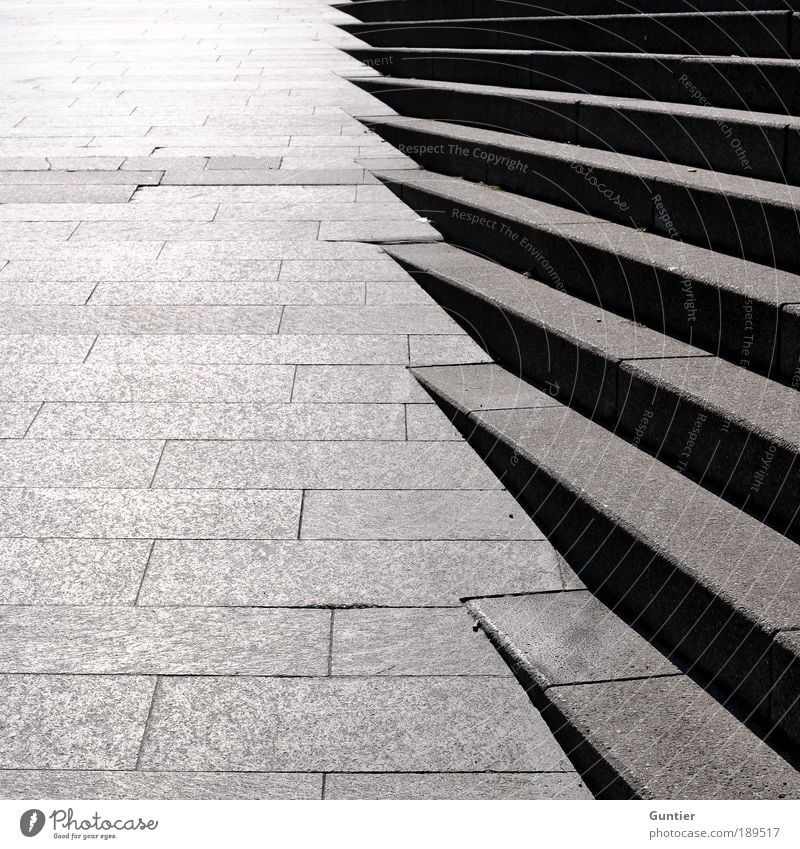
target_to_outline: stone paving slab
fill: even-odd
[[[0,797],[7,799],[41,799],[66,798],[79,800],[110,799],[132,800],[143,799],[166,800],[215,800],[320,799],[322,795],[322,775],[317,773],[161,772],[138,770],[35,770],[26,769],[0,771]],[[549,775],[544,777],[543,787],[550,788]],[[507,785],[503,782],[496,792],[505,791]],[[516,783],[513,777],[509,783],[516,789]],[[531,781],[534,787],[538,786],[535,778]],[[485,786],[491,790],[491,783]]]
[[[155,678],[135,676],[4,675],[0,676],[0,701],[4,709],[4,732],[0,739],[0,769],[131,769],[135,767],[138,752],[153,694]]]
[[[133,604],[142,581],[152,546],[152,540],[0,538],[0,602],[4,605],[86,605]]]
[[[136,362],[290,364],[297,363],[319,365],[406,364],[409,358],[408,343],[404,335],[351,335],[347,336],[242,334],[231,333],[223,335],[204,334],[186,335],[104,335],[99,337],[91,350],[91,361]],[[6,343],[0,336],[0,347]]]
[[[205,441],[178,442],[167,443],[153,481],[153,487],[176,488],[359,489],[380,490],[415,489],[422,490],[445,489],[501,490],[501,484],[466,443],[306,441],[301,443]],[[2,453],[0,453],[0,474],[2,470]]]
[[[0,404],[0,418],[7,406],[9,437],[15,428],[37,439],[131,439],[300,440],[406,440],[405,407],[401,404],[333,404],[183,403],[133,402],[88,404],[71,402],[67,403],[23,404]]]
[[[301,492],[248,490],[226,491],[188,490],[131,490],[119,489],[87,490],[54,488],[0,489],[0,536],[21,537],[120,538],[150,539],[154,537],[248,539],[272,538],[289,539],[296,538],[300,513]]]
[[[314,490],[306,493],[303,516],[302,539],[378,539],[382,540],[447,539],[483,539],[487,540],[542,539],[543,535],[506,491],[411,490],[378,491],[360,490]]]
[[[328,771],[367,769],[382,771],[483,771],[501,768],[525,771],[569,769],[567,760],[515,681],[509,678],[304,679],[168,677],[160,680],[139,762],[144,769],[255,770],[261,771],[321,769]]]
[[[65,487],[148,487],[153,479],[164,444],[158,441],[99,442],[87,440],[53,440],[43,441],[20,439],[7,439],[0,442],[0,479],[5,487],[33,487],[42,486]]]
[[[509,799],[592,799],[591,794],[574,774],[567,773],[472,773],[365,773],[334,773],[326,776],[325,799],[372,799],[449,800],[453,799],[476,800]]]
[[[78,308],[67,306],[6,306],[0,313],[0,332],[41,333],[151,333],[182,334],[201,333],[275,333],[281,321],[282,308],[275,306],[229,306],[155,305],[141,304],[130,306],[86,306]]]
[[[334,606],[363,605],[419,607],[432,606],[457,606],[461,597],[482,595],[488,586],[499,592],[515,593],[530,588],[545,590],[562,589],[563,581],[560,559],[545,541],[345,541],[243,541],[221,540],[194,541],[162,540],[156,541],[139,597],[140,605],[197,605]]]
[[[37,403],[16,403],[0,402],[0,438],[4,439],[11,438],[19,438],[24,436],[37,414],[41,405]]]
[[[91,334],[82,335],[70,334],[0,334],[0,362],[57,363],[83,363],[96,340],[96,336]]]
[[[331,613],[324,610],[292,610],[247,608],[63,607],[25,606],[0,608],[0,673],[118,674],[137,675],[170,674],[193,675],[326,675],[328,668]]]
[[[288,365],[241,365],[213,364],[203,367],[196,364],[144,363],[89,363],[81,365],[0,364],[0,399],[24,401],[85,402],[205,401],[210,402],[285,402],[290,400],[296,367]]]
[[[485,675],[509,676],[511,672],[485,637],[473,630],[471,621],[463,609],[427,609],[363,610],[335,611],[332,630],[331,675],[391,676],[458,675],[464,676]]]

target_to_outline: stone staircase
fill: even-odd
[[[387,251],[480,343],[495,364],[419,367],[415,376],[552,541],[577,578],[573,591],[468,600],[470,610],[516,673],[593,792],[600,797],[800,797],[800,457],[800,62],[800,1],[642,0],[363,0],[337,6],[359,20],[342,27],[369,45],[346,51],[382,73],[352,80],[398,113],[361,120],[421,167],[376,173],[380,180],[441,232],[445,242],[387,246]]]

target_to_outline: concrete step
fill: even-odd
[[[472,83],[530,89],[585,93],[683,103],[702,103],[709,106],[800,116],[800,66],[793,60],[623,53],[511,50],[464,50],[441,48],[383,47],[351,47],[344,51],[368,66],[396,77]]]
[[[793,538],[800,538],[800,438],[795,424],[800,420],[800,396],[795,390],[765,379],[683,343],[449,245],[395,246],[388,252],[504,366],[619,433],[725,499]]]
[[[790,11],[750,12],[732,12],[635,14],[582,16],[472,18],[413,21],[403,20],[339,24],[340,28],[374,46],[381,47],[399,46],[474,49],[546,50],[617,52],[640,52],[650,54],[687,54],[781,58],[796,56],[800,46],[800,27]]]
[[[800,271],[800,219],[800,191],[797,187],[680,166],[607,151],[417,118],[370,118],[361,122],[427,169],[464,178],[635,227],[658,231],[687,242],[787,270]]]
[[[428,171],[403,170],[375,174],[408,205],[431,222],[448,242],[471,250],[519,272],[746,367],[791,382],[800,364],[800,323],[797,309],[785,305],[800,304],[800,276],[749,262],[549,204]]]
[[[530,91],[506,87],[395,78],[355,77],[350,80],[404,116],[445,121],[623,153],[724,172],[796,184],[800,183],[800,157],[786,157],[786,152],[800,130],[800,120],[783,116],[696,105],[666,104],[643,100],[543,91]]]
[[[343,11],[362,21],[432,20],[454,18],[489,18],[515,16],[544,17],[561,14],[573,16],[627,14],[634,8],[630,0],[356,0],[352,2],[334,4],[333,8]],[[635,9],[640,13],[741,11],[745,5],[741,0],[636,0]],[[747,11],[796,10],[800,7],[798,0],[748,0],[746,5]]]
[[[800,744],[800,713],[794,689],[800,667],[800,641],[794,639],[800,620],[796,600],[800,587],[800,547],[607,429],[566,406],[536,406],[475,410],[477,393],[468,391],[474,370],[498,368],[491,365],[416,368],[414,374],[554,544],[590,591],[656,645],[665,655],[774,746],[796,755]],[[584,701],[585,709],[603,718],[612,705],[601,707]],[[523,383],[516,394],[522,398],[532,390]]]
[[[652,799],[705,798],[710,799],[797,798],[800,793],[800,775],[795,769],[611,610],[584,589],[471,599],[466,606],[511,668],[595,797],[606,799]]]

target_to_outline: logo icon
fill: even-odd
[[[23,835],[29,837],[33,837],[39,834],[42,830],[45,824],[45,815],[41,810],[35,809],[31,809],[24,812],[20,819],[20,829]]]

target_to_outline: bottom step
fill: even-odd
[[[467,606],[510,666],[595,797],[607,799],[800,799],[800,774],[709,695],[586,590],[474,599]]]

